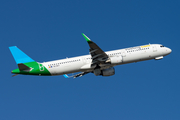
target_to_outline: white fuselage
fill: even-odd
[[[128,48],[115,50],[106,52],[105,53],[111,58],[113,57],[120,58],[121,62],[101,65],[101,70],[105,69],[118,65],[136,62],[153,59],[162,59],[164,55],[165,56],[171,53],[171,49],[168,48],[163,46],[160,44],[148,44],[150,45],[146,45]],[[94,69],[93,65],[92,67],[91,64],[92,62],[91,55],[83,55],[85,56],[81,56],[64,59],[53,61],[41,63],[50,71],[51,75],[60,75],[72,73],[77,72],[92,72]]]

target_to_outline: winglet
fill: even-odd
[[[85,38],[88,43],[89,43],[93,42],[83,33],[82,34],[84,38]]]
[[[32,59],[18,48],[15,46],[11,46],[13,47],[9,47],[10,50],[17,64],[22,63],[32,62],[35,60]]]
[[[62,75],[66,78],[68,78],[70,77],[66,74]]]

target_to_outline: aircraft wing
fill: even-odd
[[[89,45],[90,49],[89,49],[92,59],[92,64],[101,64],[102,63],[103,65],[108,58],[108,55],[95,43],[89,39],[86,35],[82,33],[83,37],[85,38]]]
[[[62,75],[66,78],[71,78],[74,77],[72,78],[82,77],[84,75],[90,73],[88,72],[82,72],[80,73],[75,75],[69,76],[66,74]]]
[[[92,58],[92,62],[91,65],[96,65],[105,64],[109,57],[108,56],[98,45],[89,39],[86,35],[82,33],[83,37],[85,38],[88,43],[90,48],[89,50]],[[75,75],[69,76],[66,74],[62,75],[66,78],[72,78],[72,77],[74,78],[81,77],[91,72],[82,72],[80,73]]]

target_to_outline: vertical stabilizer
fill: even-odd
[[[11,46],[13,47],[9,47],[10,50],[16,62],[16,64],[23,63],[33,62],[35,60],[32,59],[18,48],[15,46]]]

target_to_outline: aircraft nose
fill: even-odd
[[[167,54],[169,54],[173,51],[169,48],[168,47],[166,51],[169,53]]]

